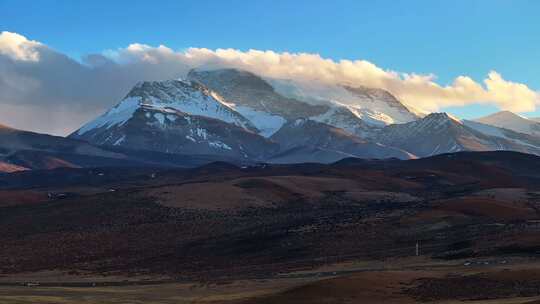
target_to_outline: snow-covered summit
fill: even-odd
[[[138,83],[119,104],[73,133],[70,137],[87,141],[99,145],[168,153],[178,153],[192,155],[216,155],[242,159],[258,159],[277,149],[277,145],[258,134],[260,131],[249,120],[239,113],[221,96],[198,83],[185,80],[168,80],[166,81],[149,81]]]
[[[389,124],[409,122],[418,118],[387,91],[360,87],[355,89],[342,86],[300,81],[264,78],[250,72],[234,69],[221,69],[217,70],[193,70],[188,73],[188,79],[201,83],[223,96],[229,101],[234,103],[233,108],[246,117],[260,130],[268,130],[260,133],[266,136],[276,132],[285,122],[301,118],[307,118],[343,129],[352,134],[364,136],[373,129],[377,129]],[[259,122],[266,122],[271,118],[274,123],[264,126]],[[272,117],[263,117],[270,114]]]
[[[198,83],[184,80],[168,80],[164,81],[147,81],[137,83],[122,101],[114,107],[94,120],[86,124],[75,133],[82,135],[91,130],[104,127],[107,128],[117,125],[121,125],[131,118],[137,109],[151,109],[155,111],[161,111],[169,114],[179,112],[191,115],[203,116],[216,119],[242,127],[249,130],[256,130],[252,123],[233,109],[217,94]]]
[[[407,125],[414,127],[412,128],[416,131],[427,130],[436,131],[440,129],[444,129],[450,126],[455,125],[460,125],[463,123],[459,119],[445,112],[439,113],[432,113],[423,118],[416,121],[411,122]]]
[[[346,107],[365,122],[376,127],[380,127],[391,124],[410,122],[419,118],[417,114],[410,110],[388,91],[382,89],[359,86],[345,86],[333,84],[277,79],[268,80],[278,94],[297,99],[307,103],[319,105],[342,106]]]
[[[517,132],[532,135],[540,136],[540,123],[532,119],[529,119],[509,111],[502,111],[483,117],[474,120],[475,121],[486,124],[494,126],[511,130]]]

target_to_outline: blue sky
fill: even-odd
[[[339,59],[366,59],[383,68],[398,71],[437,75],[437,83],[444,85],[460,75],[468,75],[480,83],[490,70],[495,70],[511,81],[523,83],[535,90],[540,90],[540,1],[529,0],[453,1],[360,1],[356,0],[330,1],[279,1],[234,1],[44,1],[0,0],[0,30],[15,32],[43,43],[74,58],[90,53],[100,53],[104,50],[121,48],[135,42],[156,46],[163,44],[175,50],[181,50],[189,47],[249,49],[317,53],[326,58]],[[496,107],[471,105],[466,107],[454,107],[447,109],[463,118],[478,116],[496,111]]]

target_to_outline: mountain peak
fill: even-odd
[[[435,112],[429,114],[422,119],[422,120],[429,121],[448,122],[458,123],[461,124],[461,120],[456,117],[455,117],[448,113],[444,112]]]
[[[350,92],[358,96],[362,96],[366,98],[373,99],[383,99],[389,104],[396,106],[401,107],[403,106],[399,100],[392,94],[388,91],[384,89],[378,88],[374,88],[360,85],[358,86],[349,86],[345,85],[344,88]]]
[[[517,132],[532,135],[540,135],[540,123],[534,120],[523,117],[515,113],[508,111],[500,111],[489,115],[474,120],[474,121],[494,126],[501,128],[508,129]]]
[[[252,131],[257,130],[249,121],[233,109],[216,93],[210,90],[201,84],[191,81],[181,80],[144,81],[137,83],[120,103],[96,119],[86,124],[75,133],[80,136],[89,131],[101,128],[109,128],[113,126],[120,126],[133,117],[138,110],[149,110],[161,112],[165,115],[192,115],[203,116],[224,121]]]
[[[507,110],[503,110],[503,111],[496,112],[480,118],[474,120],[478,121],[499,120],[503,119],[507,120],[512,119],[512,120],[521,121],[529,121],[531,120],[518,114]]]
[[[234,68],[224,68],[220,69],[208,70],[191,69],[187,75],[188,80],[205,85],[211,88],[215,86],[220,86],[224,81],[236,87],[243,87],[252,89],[273,91],[273,87],[264,80],[264,79],[253,73],[248,71]]]
[[[165,102],[183,97],[187,97],[188,94],[199,93],[203,95],[211,95],[212,92],[199,83],[190,81],[183,79],[172,79],[174,80],[144,81],[138,82],[129,92],[126,97],[141,97],[145,101],[151,98],[154,103],[160,101]]]
[[[497,118],[516,119],[528,119],[508,110],[503,110],[495,113],[493,113],[484,117],[478,119]]]

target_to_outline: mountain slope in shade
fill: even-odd
[[[271,158],[271,162],[282,162],[286,163],[299,162],[316,161],[330,163],[348,157],[371,158],[392,158],[407,159],[414,158],[414,156],[402,150],[366,141],[335,127],[307,119],[299,119],[288,123],[272,136],[271,139],[280,144],[282,153]]]
[[[162,82],[146,82],[138,85],[114,108],[69,136],[71,137],[86,140],[94,144],[160,152],[193,155],[214,155],[237,158],[260,159],[278,149],[276,145],[257,134],[258,129],[245,118],[221,100],[218,95],[197,83],[184,81],[166,81]]]
[[[346,153],[339,151],[333,150],[329,150],[317,147],[309,146],[300,146],[282,152],[274,155],[270,158],[268,160],[269,163],[278,164],[287,164],[310,163],[322,163],[327,164],[334,163],[343,159],[352,158],[356,158],[356,156]]]
[[[17,151],[26,150],[33,151],[54,152],[58,152],[114,158],[121,158],[122,155],[97,147],[86,142],[62,137],[19,130],[6,127],[0,128],[0,157],[5,157]]]
[[[135,150],[118,147],[110,147],[96,146],[84,141],[73,139],[19,130],[7,127],[0,127],[0,173],[12,172],[24,170],[39,169],[105,167],[134,167],[149,166],[154,167],[158,166],[177,167],[194,167],[217,161],[224,161],[236,163],[239,159],[222,155],[180,155],[162,153],[143,150],[139,147]]]
[[[7,127],[0,127],[0,172],[18,171],[28,169],[49,169],[61,167],[84,167],[88,165],[94,166],[107,165],[119,165],[128,164],[133,165],[138,162],[133,161],[129,161],[127,156],[121,153],[114,152],[95,146],[83,141],[19,130]]]
[[[508,129],[513,131],[527,134],[531,135],[540,136],[540,122],[520,116],[512,112],[508,111],[501,111],[496,113],[480,118],[474,120],[474,121],[502,128]]]
[[[470,123],[464,123],[452,117],[445,113],[433,113],[419,120],[405,124],[393,125],[387,126],[372,139],[386,145],[396,147],[417,155],[419,157],[424,157],[438,154],[462,151],[483,151],[508,150],[536,154],[540,153],[540,146],[534,146],[534,138],[529,138],[525,141],[519,142],[515,140],[511,140],[503,136],[496,136],[488,132],[503,132],[495,129],[489,131],[485,127],[482,129],[477,125],[473,128]],[[515,133],[508,134],[515,137]]]

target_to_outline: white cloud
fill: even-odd
[[[64,118],[53,113],[59,109],[66,115],[73,114],[70,118],[65,118],[66,128],[75,129],[86,120],[92,119],[95,114],[105,110],[120,100],[137,81],[169,79],[184,76],[191,67],[208,68],[233,67],[248,70],[266,77],[297,80],[310,83],[360,85],[387,89],[407,104],[423,111],[436,111],[447,106],[461,106],[477,103],[494,105],[502,109],[517,112],[533,111],[540,100],[540,94],[522,84],[506,80],[498,73],[492,70],[482,82],[477,82],[466,76],[459,76],[448,86],[437,84],[435,75],[424,75],[385,70],[370,62],[363,60],[331,60],[316,54],[249,50],[189,48],[181,51],[175,51],[163,45],[157,47],[141,44],[132,44],[122,49],[106,51],[102,54],[89,54],[82,64],[41,44],[14,33],[2,32],[0,36],[0,104],[27,108],[29,112],[39,108],[39,113],[60,120]],[[28,123],[22,120],[14,126],[22,128],[29,126],[34,130],[62,133],[57,125],[53,128],[48,121]]]
[[[4,31],[0,33],[0,54],[5,55],[9,57],[14,60],[29,61],[39,61],[39,53],[38,48],[43,45],[37,41],[29,40],[23,36],[15,33]]]
[[[442,86],[436,83],[434,75],[422,75],[385,70],[366,60],[344,60],[336,61],[324,58],[316,54],[300,53],[280,53],[256,50],[242,51],[231,49],[223,49],[211,50],[203,48],[191,48],[185,51],[175,52],[164,46],[154,48],[147,45],[133,44],[126,48],[110,53],[117,62],[132,62],[137,60],[158,65],[173,61],[178,61],[192,67],[234,67],[244,69],[266,77],[335,84],[362,85],[387,89],[407,104],[424,111],[436,111],[447,106],[462,106],[474,103],[493,104],[502,109],[517,112],[534,111],[540,100],[540,95],[523,84],[507,81],[497,72],[491,71],[481,85],[465,75],[457,77],[450,86]]]

